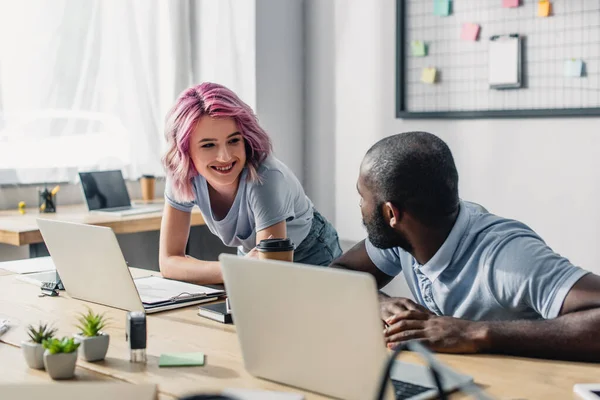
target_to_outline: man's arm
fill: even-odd
[[[368,254],[365,245],[365,240],[363,240],[357,244],[341,256],[333,261],[330,267],[334,268],[347,269],[357,271],[366,272],[372,275],[376,280],[378,288],[381,288],[388,284],[394,277],[388,275],[383,272],[373,263]]]
[[[600,331],[600,276],[588,274],[583,277],[572,287],[564,301],[561,309],[560,316],[555,319],[542,321],[512,321],[504,324],[497,322],[488,323],[486,344],[491,352],[518,354],[547,358],[556,358],[600,362],[600,341],[597,336]]]
[[[559,317],[550,320],[536,321],[511,321],[475,322],[449,317],[430,316],[414,310],[397,314],[388,320],[392,327],[385,330],[387,345],[393,347],[400,342],[414,339],[422,341],[436,351],[457,353],[480,352],[497,353],[546,358],[600,362],[600,341],[597,336],[600,331],[600,277],[592,274],[587,274],[574,284],[565,298]]]

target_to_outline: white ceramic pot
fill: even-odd
[[[39,369],[44,369],[44,363],[43,356],[45,350],[41,344],[29,341],[24,341],[20,344],[27,364],[30,368]]]
[[[51,354],[47,349],[44,353],[44,365],[46,370],[52,379],[68,379],[73,378],[77,359],[77,351],[69,353],[61,353]]]
[[[109,335],[104,333],[100,332],[98,336],[88,337],[81,334],[76,334],[74,335],[76,342],[80,343],[81,353],[84,359],[85,360],[90,362],[103,360],[105,357],[108,349],[109,343]]]

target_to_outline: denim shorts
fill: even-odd
[[[334,227],[317,211],[313,208],[313,217],[311,229],[306,237],[294,251],[294,262],[313,265],[324,266],[328,266],[331,262],[342,254],[340,245],[338,235]]]

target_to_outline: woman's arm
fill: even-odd
[[[287,238],[287,232],[286,221],[282,221],[274,225],[268,227],[256,233],[256,244],[258,245],[261,240],[272,238],[275,239],[283,239]]]
[[[261,240],[274,238],[283,239],[287,238],[287,230],[286,221],[281,221],[281,222],[266,228],[256,233],[256,245],[258,245]],[[251,251],[246,254],[246,257],[253,258],[258,258],[258,252],[255,246]]]
[[[185,250],[189,234],[191,219],[191,213],[178,210],[167,204],[165,204],[161,225],[160,235],[159,264],[162,275],[166,278],[184,281],[199,284],[211,284],[222,283],[223,279],[219,262],[202,261],[186,255]]]

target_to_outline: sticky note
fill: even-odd
[[[421,81],[425,83],[432,84],[434,84],[436,79],[436,68],[430,67],[429,68],[425,68],[422,70]]]
[[[434,2],[434,15],[441,16],[446,16],[450,15],[450,12],[451,0],[433,0]]]
[[[519,7],[519,0],[503,0],[502,5],[503,8],[510,8]]]
[[[412,41],[411,44],[411,51],[413,56],[422,57],[426,56],[427,54],[427,50],[426,45],[424,42],[420,41]]]
[[[193,353],[165,353],[160,355],[159,362],[159,367],[178,367],[199,366],[203,366],[205,362],[205,357],[204,353],[198,352]]]
[[[470,23],[465,23],[462,25],[461,34],[461,40],[473,41],[477,41],[480,29],[480,27],[478,24]]]
[[[548,17],[550,14],[551,7],[551,3],[549,1],[545,0],[540,0],[538,3],[538,16],[541,17]]]
[[[564,75],[567,77],[581,77],[583,73],[583,61],[578,59],[570,59],[565,61],[565,66]]]

